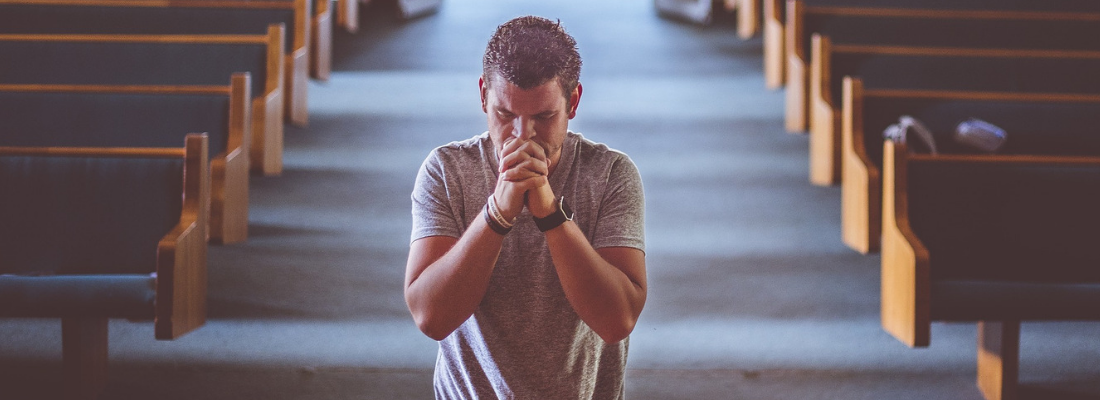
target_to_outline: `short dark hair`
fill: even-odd
[[[563,94],[567,99],[578,84],[581,65],[581,59],[574,38],[566,32],[560,23],[536,16],[525,16],[513,19],[499,26],[487,46],[483,59],[483,75],[486,82],[492,81],[493,74],[499,74],[509,82],[525,90],[539,86],[557,77],[562,88]]]

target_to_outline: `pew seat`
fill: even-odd
[[[62,318],[63,382],[67,398],[94,398],[106,384],[108,333],[107,319],[153,320],[156,340],[173,340],[203,325],[206,318],[206,232],[209,195],[207,139],[204,135],[189,135],[183,148],[76,148],[0,147],[0,245],[0,317]]]

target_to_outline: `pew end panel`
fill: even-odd
[[[804,54],[803,21],[803,4],[801,0],[788,0],[787,9],[787,18],[784,35],[785,41],[784,46],[785,52],[784,56],[786,77],[785,82],[786,87],[785,98],[785,127],[788,132],[795,133],[801,133],[806,131],[808,127],[807,117],[808,111],[808,81],[806,60],[808,55]]]
[[[315,12],[312,18],[312,36],[310,64],[311,76],[316,79],[324,81],[328,80],[331,72],[332,58],[333,34],[333,21],[331,0],[317,0],[315,6]]]
[[[281,175],[282,170],[283,138],[286,88],[284,78],[285,74],[284,49],[282,44],[285,36],[285,27],[281,24],[274,24],[268,27],[268,38],[264,95],[253,99],[251,127],[253,133],[250,152],[250,169],[255,174],[269,176]]]
[[[311,13],[310,0],[294,0],[295,18],[294,24],[293,49],[286,54],[284,71],[286,79],[285,115],[288,122],[294,125],[303,127],[308,124],[308,85],[309,81],[310,45],[312,38],[310,18]]]
[[[785,18],[783,0],[763,0],[764,15],[763,40],[763,59],[765,82],[767,89],[778,89],[784,86],[786,77],[784,56],[785,52],[784,46],[786,42],[784,35],[785,30],[784,25]]]
[[[846,77],[843,83],[841,173],[841,202],[842,206],[841,219],[842,240],[847,246],[860,253],[867,254],[878,250],[881,233],[881,225],[879,221],[881,210],[881,171],[870,159],[865,148],[863,118],[863,89],[862,82],[859,78]]]
[[[336,16],[337,20],[337,24],[344,28],[347,33],[354,33],[358,32],[359,26],[359,0],[337,0],[337,11]]]
[[[246,73],[238,73],[233,76],[230,89],[229,130],[229,142],[224,154],[213,156],[210,163],[211,185],[210,233],[211,243],[228,244],[243,242],[248,236],[250,147],[252,118],[251,77]]]
[[[929,256],[927,250],[911,229],[908,218],[908,212],[905,158],[909,152],[905,144],[886,141],[884,145],[884,162],[881,271],[881,324],[886,331],[898,340],[911,347],[927,347],[930,342],[930,307]]]
[[[738,15],[738,34],[740,38],[747,40],[756,36],[760,29],[760,22],[761,18],[760,11],[760,4],[761,0],[736,0],[736,8]]]
[[[186,167],[184,178],[183,214],[178,225],[161,240],[157,248],[157,315],[155,321],[155,335],[158,340],[173,340],[204,325],[206,318],[207,265],[206,228],[209,211],[210,187],[206,140],[204,135],[189,135],[186,141]]]
[[[833,103],[833,98],[829,57],[831,44],[829,38],[815,33],[811,37],[812,45],[810,88],[809,172],[811,183],[820,186],[832,186],[840,181],[840,118]]]

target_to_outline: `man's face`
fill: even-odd
[[[536,142],[546,150],[553,167],[557,165],[568,127],[568,121],[575,116],[576,107],[580,97],[580,88],[574,91],[567,102],[557,78],[536,87],[524,90],[495,74],[489,78],[483,77],[480,83],[483,109],[487,115],[489,132],[498,156],[503,145],[510,139],[530,140]],[[492,83],[486,82],[485,79],[492,79]]]

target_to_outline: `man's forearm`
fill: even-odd
[[[641,250],[622,248],[604,251],[615,259],[609,260],[591,246],[584,234],[575,223],[568,222],[545,233],[555,267],[567,298],[582,320],[607,342],[617,342],[630,334],[645,303],[646,293],[644,254]]]
[[[427,335],[437,340],[442,340],[461,325],[473,314],[485,293],[504,238],[490,229],[483,218],[478,218],[456,242],[453,238],[426,238],[413,243],[413,249],[409,261],[411,270],[420,272],[407,278],[405,294],[406,301],[419,328]]]

